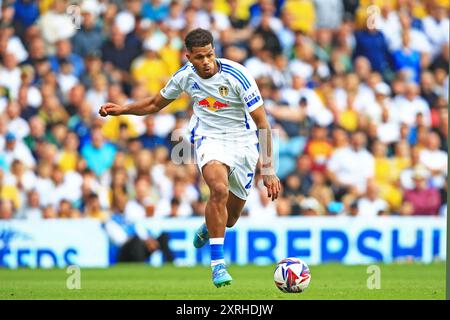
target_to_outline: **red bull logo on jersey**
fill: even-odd
[[[210,110],[215,112],[221,109],[225,108],[229,106],[230,105],[219,101],[212,97],[207,97],[207,98],[200,100],[198,103],[199,106],[204,107]]]

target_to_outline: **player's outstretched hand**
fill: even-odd
[[[105,117],[109,115],[116,116],[123,114],[125,110],[125,107],[123,106],[112,103],[107,103],[103,105],[102,105],[99,110],[99,114],[103,117]]]
[[[279,179],[276,175],[272,174],[274,175],[263,175],[263,179],[264,185],[267,189],[267,194],[269,198],[272,198],[272,202],[273,201],[278,198],[278,196],[281,190],[281,184]]]

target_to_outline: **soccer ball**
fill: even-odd
[[[311,278],[310,270],[308,266],[305,262],[300,259],[294,257],[290,257],[282,260],[277,265],[274,272],[274,277],[275,285],[282,291],[288,293],[299,293],[304,291],[309,285]]]

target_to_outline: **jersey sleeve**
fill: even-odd
[[[165,87],[160,90],[160,94],[166,99],[171,100],[176,99],[181,94],[183,90],[180,85],[177,78],[176,79],[175,74],[168,82]]]
[[[238,93],[245,108],[247,108],[248,112],[252,112],[262,106],[264,102],[255,80],[249,70],[243,66],[232,65],[234,67],[224,65],[224,69],[235,79]]]
[[[251,112],[263,105],[263,100],[260,92],[255,80],[251,74],[246,68],[242,67],[243,68],[239,68],[240,73],[238,75],[243,77],[238,77],[241,79],[239,88],[238,92],[243,103],[249,112]]]

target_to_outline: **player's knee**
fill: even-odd
[[[219,202],[226,201],[227,201],[228,195],[228,187],[226,184],[222,183],[215,183],[210,187],[211,195],[211,200],[216,201],[221,201]]]

